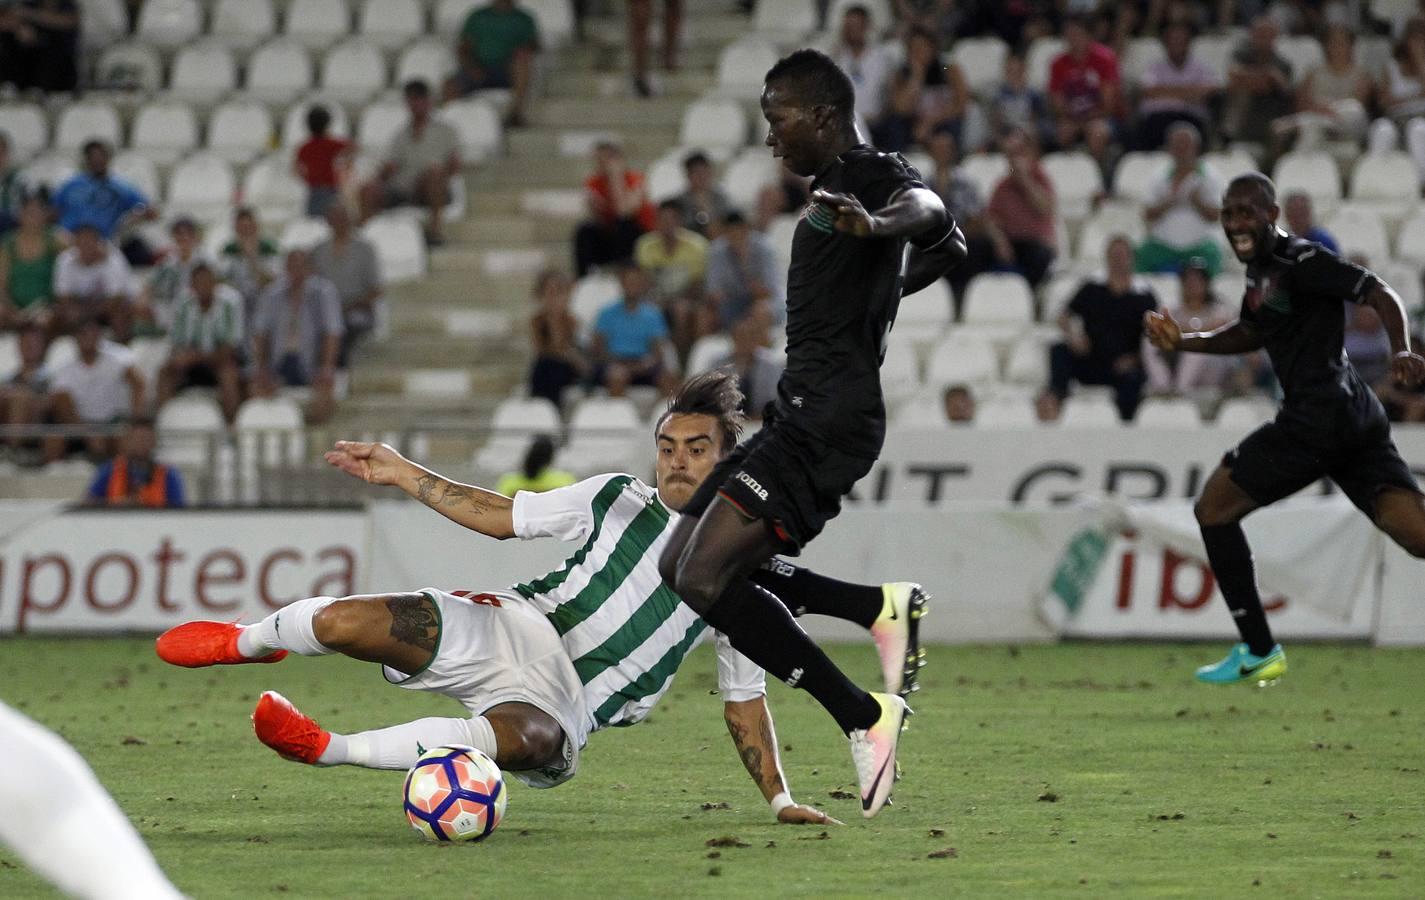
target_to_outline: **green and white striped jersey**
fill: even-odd
[[[174,313],[169,333],[169,341],[174,348],[209,353],[222,346],[237,348],[242,345],[244,328],[242,297],[235,289],[227,285],[220,284],[215,286],[213,302],[207,311],[203,310],[196,296],[190,291],[185,292]]]
[[[551,536],[582,543],[564,565],[542,577],[513,588],[543,612],[559,634],[584,688],[591,729],[630,725],[643,719],[667,690],[684,657],[706,636],[707,624],[663,583],[657,565],[676,518],[651,487],[629,475],[600,475],[567,487],[541,493],[517,492],[513,502],[514,534],[523,539]],[[749,701],[765,694],[765,676],[761,669],[734,650],[723,635],[717,633],[719,686],[724,701]]]

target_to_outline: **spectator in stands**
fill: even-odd
[[[785,364],[780,355],[767,348],[768,334],[766,325],[751,317],[745,317],[731,328],[732,345],[731,352],[713,362],[713,369],[729,369],[737,375],[739,387],[743,395],[742,411],[749,419],[760,421],[767,405],[776,399],[778,386]]]
[[[189,287],[178,306],[168,336],[171,351],[159,375],[157,403],[160,407],[182,389],[189,386],[216,387],[224,416],[230,426],[235,422],[242,391],[239,357],[244,347],[244,320],[243,299],[234,287],[219,283],[213,264],[201,260],[191,270]]]
[[[500,477],[495,488],[495,492],[512,498],[519,490],[537,493],[571,485],[577,480],[573,474],[553,467],[556,449],[553,437],[541,433],[533,438],[518,472],[507,473]]]
[[[53,294],[54,272],[58,257],[65,247],[48,222],[48,206],[42,193],[37,192],[25,197],[20,208],[19,227],[0,239],[0,330],[38,325],[47,331],[53,327]]]
[[[103,239],[117,242],[130,263],[141,266],[153,264],[153,253],[139,236],[120,238],[121,232],[132,222],[139,220],[151,221],[158,218],[158,212],[135,186],[110,174],[111,148],[102,140],[91,140],[85,143],[82,154],[85,171],[72,177],[61,186],[53,198],[59,226],[72,235],[85,225],[95,227]]]
[[[638,267],[629,263],[620,268],[620,280],[624,296],[600,311],[594,326],[592,356],[596,366],[595,380],[606,388],[610,396],[623,396],[631,385],[654,386],[666,396],[676,387],[677,375],[668,364],[670,346],[667,326],[660,309],[646,297],[650,286],[646,276]]]
[[[955,425],[968,425],[973,424],[976,412],[976,402],[969,385],[958,383],[945,387],[942,396],[942,403],[946,422]]]
[[[36,89],[46,93],[73,92],[79,85],[80,4],[74,0],[27,0],[21,3],[7,3],[0,7],[0,83],[10,82],[19,90]]]
[[[135,313],[136,318],[153,324],[160,330],[166,330],[172,322],[174,313],[189,288],[191,273],[198,262],[207,262],[201,246],[200,228],[196,220],[188,216],[181,216],[172,223],[170,230],[173,245],[163,257],[161,262],[151,271],[142,289]]]
[[[1366,126],[1367,118],[1366,108],[1374,91],[1374,83],[1370,73],[1355,61],[1355,34],[1344,25],[1332,25],[1326,33],[1324,62],[1308,71],[1296,90],[1296,113],[1272,122],[1273,136],[1279,150],[1284,150],[1288,142],[1295,136],[1297,150],[1315,150],[1326,135],[1355,141]]]
[[[306,113],[306,123],[309,137],[298,147],[293,160],[293,172],[308,187],[304,214],[309,217],[323,217],[328,206],[339,201],[342,172],[354,147],[350,141],[330,135],[331,113],[325,106],[316,103]]]
[[[1405,127],[1408,147],[1420,173],[1425,174],[1425,16],[1410,17],[1386,64],[1379,90],[1378,102],[1385,116],[1373,122],[1370,129],[1370,152],[1394,150],[1398,145],[1397,128]]]
[[[894,0],[895,17],[905,29],[917,27],[931,31],[943,46],[948,46],[959,36],[974,26],[973,17],[976,13],[975,4],[948,0]]]
[[[1056,255],[1056,219],[1057,205],[1053,186],[1039,161],[1037,147],[1031,134],[1021,129],[1010,130],[1001,143],[1010,171],[995,187],[989,202],[987,220],[993,227],[989,232],[994,245],[994,255],[997,265],[1018,270],[1036,289],[1044,279]]]
[[[683,165],[687,180],[687,188],[674,199],[679,203],[683,212],[685,227],[709,238],[716,237],[722,222],[733,207],[725,192],[717,185],[713,163],[703,151],[694,151],[684,158]]]
[[[1208,135],[1211,118],[1208,103],[1222,88],[1222,77],[1190,54],[1193,29],[1186,21],[1172,21],[1164,28],[1161,39],[1166,55],[1148,67],[1140,82],[1140,100],[1138,106],[1137,149],[1144,151],[1157,150],[1164,144],[1169,126],[1178,121],[1191,122],[1202,136]]]
[[[1109,240],[1106,251],[1107,277],[1103,280],[1089,279],[1079,289],[1057,321],[1065,340],[1050,347],[1050,388],[1062,400],[1068,396],[1071,383],[1113,386],[1120,419],[1131,421],[1140,402],[1146,378],[1141,349],[1144,314],[1158,306],[1150,289],[1135,282],[1133,275],[1133,249],[1127,236],[1118,235]]]
[[[977,184],[963,174],[958,165],[957,142],[952,132],[942,129],[933,134],[928,145],[929,154],[934,163],[933,172],[924,173],[927,186],[936,192],[964,234],[968,249],[967,258],[944,275],[953,293],[953,317],[959,321],[965,288],[974,276],[993,267],[996,227],[985,214],[985,205]]]
[[[1253,20],[1248,37],[1233,53],[1228,73],[1225,131],[1232,140],[1251,142],[1267,147],[1271,137],[1271,122],[1293,111],[1292,66],[1276,51],[1277,25],[1271,16],[1263,14]]]
[[[923,28],[911,27],[906,38],[906,62],[893,76],[887,112],[878,127],[876,145],[885,150],[904,150],[917,143],[923,143],[936,128],[950,128],[959,138],[969,100],[969,92],[963,72],[957,63],[945,64],[941,59],[939,42],[935,34]]]
[[[674,344],[680,354],[685,354],[697,336],[697,312],[701,298],[709,251],[707,238],[683,226],[682,206],[675,200],[665,200],[658,208],[656,229],[640,237],[635,247],[635,262],[650,278],[654,286],[653,295],[663,309],[670,324]]]
[[[1223,186],[1213,170],[1202,162],[1200,155],[1200,135],[1195,126],[1188,121],[1178,121],[1168,128],[1167,145],[1172,161],[1170,168],[1160,177],[1142,214],[1148,227],[1148,238],[1137,248],[1135,266],[1139,272],[1178,272],[1188,260],[1197,259],[1204,261],[1212,277],[1222,269],[1221,253],[1213,234],[1220,216],[1219,199],[1222,195]]]
[[[1149,389],[1152,393],[1189,396],[1205,391],[1224,393],[1231,389],[1234,373],[1239,366],[1238,357],[1197,353],[1166,354],[1150,346],[1145,339],[1142,353],[1149,380]],[[1235,312],[1219,299],[1211,288],[1211,276],[1206,261],[1192,258],[1183,268],[1180,275],[1181,302],[1170,314],[1188,332],[1208,332],[1227,324],[1236,318]]]
[[[344,203],[336,202],[327,207],[325,217],[331,229],[330,237],[312,249],[310,260],[313,271],[334,284],[340,298],[345,329],[341,357],[338,364],[344,368],[348,363],[350,351],[357,341],[373,330],[383,287],[378,255],[373,245],[355,231],[350,213]]]
[[[61,330],[74,330],[81,321],[97,318],[109,327],[119,341],[126,343],[132,334],[133,312],[130,294],[130,268],[123,255],[113,244],[104,239],[96,225],[85,223],[74,230],[74,245],[61,252],[57,258],[54,271],[53,294],[56,305],[56,314]]]
[[[282,386],[309,387],[313,391],[306,418],[310,424],[320,424],[329,419],[335,408],[335,379],[344,328],[339,294],[331,281],[311,272],[308,254],[302,250],[292,250],[286,255],[285,272],[262,293],[252,327],[255,373],[253,390],[257,396],[270,397]]]
[[[576,274],[581,278],[597,266],[631,260],[638,237],[655,227],[655,211],[648,198],[643,174],[627,168],[622,150],[615,142],[603,141],[595,147],[595,171],[585,180],[585,196],[589,219],[578,227],[575,234],[575,254]]]
[[[488,89],[508,89],[512,93],[505,119],[506,127],[519,127],[525,124],[525,108],[539,42],[536,20],[530,13],[517,7],[513,0],[493,0],[489,4],[472,10],[465,19],[457,45],[459,69],[445,84],[445,97],[449,99]]]
[[[1013,51],[1006,56],[1003,66],[1003,80],[996,89],[990,103],[990,119],[993,133],[1001,134],[1013,129],[1021,129],[1033,135],[1039,143],[1052,141],[1053,134],[1047,99],[1041,89],[1028,83],[1026,59],[1021,52]]]
[[[865,6],[854,4],[844,7],[837,42],[829,55],[851,79],[854,88],[855,108],[870,132],[878,128],[885,109],[894,64],[882,46],[873,40],[870,11]]]
[[[178,470],[158,462],[155,457],[157,438],[154,420],[150,418],[134,418],[127,426],[120,440],[120,454],[100,465],[86,493],[85,504],[95,506],[161,508],[178,508],[186,505],[183,480]]]
[[[1062,399],[1051,389],[1046,387],[1037,394],[1034,400],[1034,412],[1036,422],[1040,424],[1051,424],[1059,421],[1062,413]]]
[[[279,248],[275,241],[262,236],[255,211],[250,207],[239,207],[234,214],[233,224],[234,238],[222,247],[222,280],[236,288],[243,297],[245,321],[251,321],[255,314],[257,300],[263,290],[276,276]]]
[[[1285,196],[1283,203],[1283,211],[1288,233],[1320,244],[1335,253],[1340,254],[1340,249],[1333,235],[1315,222],[1313,202],[1310,195],[1302,191],[1292,191]]]
[[[1111,48],[1092,39],[1090,21],[1081,14],[1066,18],[1063,30],[1066,50],[1051,63],[1048,89],[1050,105],[1055,123],[1056,142],[1061,149],[1069,149],[1082,143],[1105,173],[1105,183],[1109,182],[1112,147],[1122,114],[1122,90],[1117,56]]]
[[[725,218],[722,235],[710,246],[705,291],[717,329],[726,331],[743,318],[752,315],[766,327],[785,321],[785,286],[775,250],[766,234],[753,230],[740,213],[732,212]]]
[[[45,363],[48,341],[47,333],[39,324],[29,323],[20,328],[18,337],[19,367],[13,372],[3,373],[5,380],[0,385],[0,424],[21,426],[51,423],[53,414],[52,373]],[[64,440],[51,438],[45,441],[45,460],[52,461],[63,456]],[[7,437],[2,444],[13,454],[31,443],[16,437]]]
[[[632,65],[632,82],[635,93],[641,97],[650,97],[654,93],[649,78],[649,32],[653,17],[653,0],[628,0],[627,7],[628,38]],[[683,0],[663,0],[663,66],[666,72],[675,72],[678,66],[678,53],[683,15]]]
[[[77,358],[55,370],[51,381],[53,419],[57,424],[112,425],[145,411],[145,380],[135,364],[134,354],[129,348],[104,338],[99,318],[89,316],[80,323],[76,332]],[[113,455],[115,442],[111,436],[96,434],[85,439],[89,455],[96,460]]]
[[[1390,365],[1393,355],[1388,337],[1377,313],[1372,307],[1364,303],[1346,304],[1343,348],[1352,365],[1367,383],[1373,385],[1394,381],[1390,377]],[[1369,261],[1361,254],[1352,254],[1349,261],[1368,269]]]
[[[403,94],[410,116],[409,122],[392,140],[377,176],[362,187],[360,194],[362,224],[383,209],[409,205],[424,206],[428,212],[426,239],[431,246],[443,245],[442,210],[450,198],[449,181],[460,170],[459,139],[454,127],[433,117],[433,106],[428,84],[419,78],[405,83]]]
[[[570,309],[571,281],[563,272],[551,269],[541,273],[536,281],[535,297],[538,307],[530,319],[531,337],[535,357],[530,374],[530,394],[534,397],[542,397],[561,407],[563,394],[570,387],[580,382],[588,372],[589,365],[581,344],[581,324]]]
[[[27,194],[20,169],[13,164],[11,153],[11,144],[9,136],[6,132],[0,130],[0,238],[17,227],[19,211],[22,201]]]

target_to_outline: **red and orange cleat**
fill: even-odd
[[[155,647],[158,657],[171,664],[191,668],[252,663],[276,663],[284,659],[289,651],[280,650],[260,658],[250,659],[238,652],[237,642],[243,626],[232,623],[209,621],[191,621],[170,629],[157,638]]]
[[[256,735],[260,741],[286,759],[315,765],[330,743],[331,735],[308,716],[302,713],[282,695],[273,690],[262,693],[251,717]]]

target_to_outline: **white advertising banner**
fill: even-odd
[[[2,502],[0,512],[0,631],[29,633],[138,630],[157,631],[194,618],[253,621],[291,601],[309,596],[351,594],[361,586],[367,515],[360,511],[68,511],[53,503]]]

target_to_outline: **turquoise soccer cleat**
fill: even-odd
[[[1265,686],[1274,682],[1288,670],[1284,651],[1280,644],[1274,645],[1266,656],[1258,656],[1251,653],[1246,643],[1238,643],[1232,647],[1227,656],[1219,662],[1201,667],[1196,672],[1196,678],[1204,683],[1223,684],[1242,682],[1254,682],[1259,686]]]

